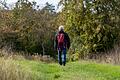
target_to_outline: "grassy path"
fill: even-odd
[[[27,69],[28,69],[32,72],[35,79],[36,80],[120,80],[120,66],[116,66],[105,64],[99,64],[91,62],[82,61],[78,62],[74,62],[68,63],[65,67],[63,66],[59,66],[59,65],[55,63],[49,64],[41,62],[30,61],[26,61],[27,60],[23,61],[19,61],[20,65],[21,65]]]

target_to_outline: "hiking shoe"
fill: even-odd
[[[63,66],[65,66],[65,62],[63,62]]]
[[[62,62],[59,62],[60,65],[62,65]]]

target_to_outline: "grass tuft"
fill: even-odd
[[[0,80],[32,80],[32,78],[30,72],[29,72],[22,68],[19,64],[15,63],[12,59],[8,59],[0,58]]]

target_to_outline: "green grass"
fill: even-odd
[[[65,66],[60,66],[56,63],[53,63],[49,64],[41,62],[29,61],[23,60],[25,61],[19,61],[20,65],[22,65],[22,66],[27,68],[25,69],[30,69],[32,71],[34,78],[34,80],[120,80],[120,66],[115,66],[107,64],[99,64],[92,62],[81,61],[77,62],[73,62],[67,63],[68,64],[64,67]]]

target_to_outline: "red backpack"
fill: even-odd
[[[61,48],[64,46],[64,33],[59,33],[57,36],[58,43],[58,47]]]

